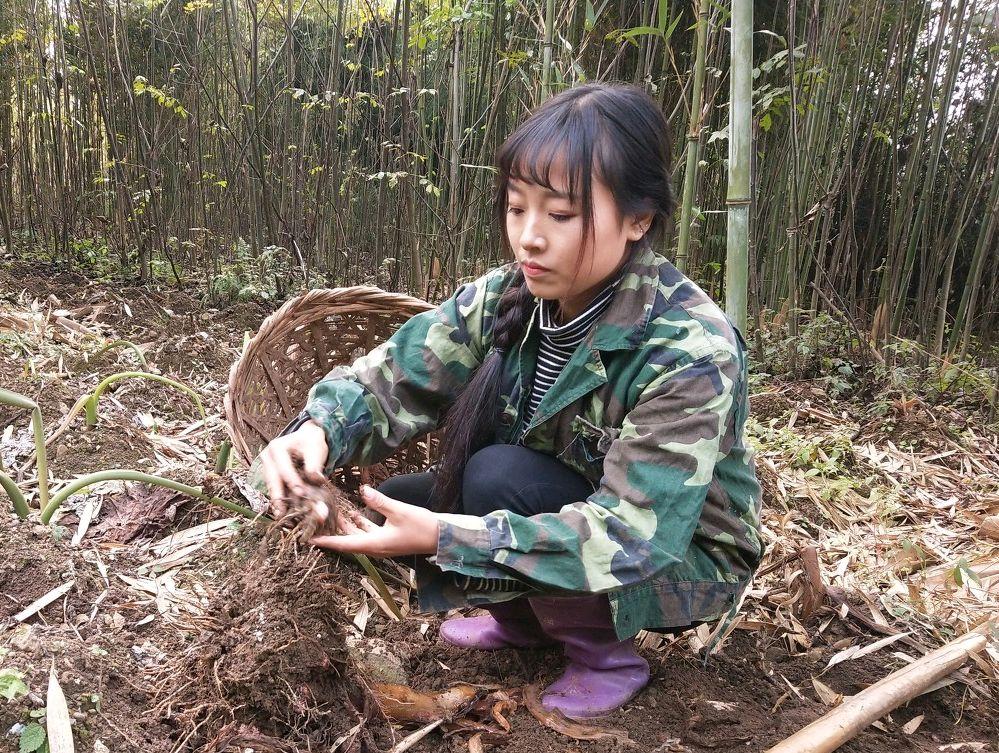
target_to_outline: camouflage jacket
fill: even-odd
[[[535,316],[518,348],[504,354],[497,443],[517,443],[554,456],[592,481],[594,493],[556,513],[526,517],[502,510],[483,517],[442,514],[437,555],[417,568],[421,608],[431,611],[504,600],[523,590],[560,594],[608,592],[618,634],[625,638],[643,628],[676,627],[728,613],[761,559],[762,545],[759,535],[760,491],[743,431],[747,410],[745,345],[735,327],[702,290],[645,245],[629,261],[611,303],[569,361],[527,425],[522,420],[529,397],[538,340]],[[366,465],[378,462],[406,441],[432,430],[488,352],[497,302],[513,276],[511,264],[464,285],[436,309],[414,316],[387,341],[348,367],[337,367],[312,388],[305,412],[324,427],[330,450],[327,471],[346,464]]]

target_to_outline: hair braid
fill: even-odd
[[[503,354],[514,346],[522,336],[534,308],[534,297],[525,283],[523,272],[518,269],[509,286],[500,299],[492,332],[492,347],[466,387],[448,411],[444,421],[440,450],[442,458],[436,471],[433,495],[435,509],[440,512],[454,512],[460,509],[464,469],[471,455],[494,441],[497,413],[500,395],[501,369]]]

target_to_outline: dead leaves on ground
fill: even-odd
[[[469,751],[482,750],[484,741],[496,742],[513,730],[509,718],[522,705],[544,726],[576,740],[585,741],[609,740],[623,746],[631,746],[635,744],[624,730],[591,725],[569,719],[557,711],[550,711],[542,706],[538,685],[530,685],[514,690],[491,689],[458,684],[438,693],[421,692],[405,685],[381,683],[372,686],[375,698],[382,712],[394,722],[425,725],[441,722],[450,731],[474,732],[468,743]]]

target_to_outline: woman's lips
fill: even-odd
[[[546,268],[532,263],[522,262],[521,267],[525,275],[531,277],[537,277],[550,271]]]

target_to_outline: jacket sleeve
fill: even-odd
[[[415,315],[401,326],[391,338],[348,366],[336,367],[311,388],[304,412],[324,428],[329,449],[326,472],[347,464],[368,465],[379,462],[408,441],[437,428],[441,418],[481,363],[491,343],[492,320],[499,299],[509,280],[508,267],[502,267],[462,287],[436,309]]]
[[[741,382],[742,363],[736,352],[715,347],[689,355],[652,380],[627,416],[604,461],[604,473],[598,489],[585,500],[565,506],[558,512],[525,517],[503,510],[482,517],[442,514],[436,563],[441,569],[472,577],[522,580],[541,590],[596,593],[620,589],[646,581],[685,556],[701,513],[717,461],[724,457],[726,438],[732,436],[734,416],[733,397]]]

